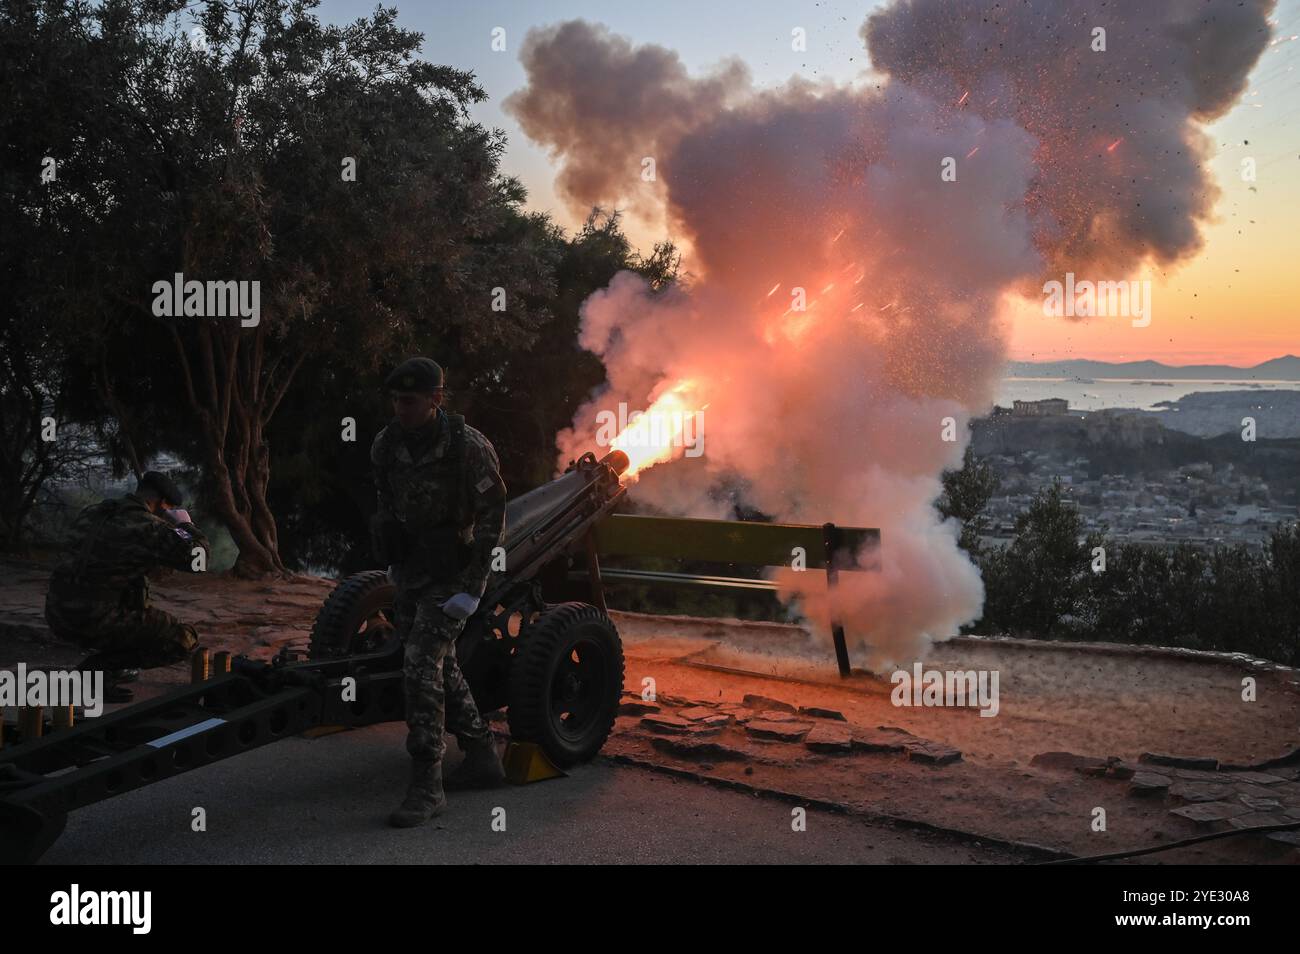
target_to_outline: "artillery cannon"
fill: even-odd
[[[394,590],[383,570],[362,572],[341,581],[324,604],[313,627],[306,660],[284,650],[269,663],[236,656],[228,671],[42,738],[28,738],[0,750],[0,863],[34,862],[62,832],[69,811],[322,726],[355,727],[404,719],[402,672],[404,648],[393,624]],[[593,757],[607,739],[616,715],[623,682],[623,653],[617,630],[601,608],[581,602],[547,603],[545,579],[563,580],[571,554],[625,493],[619,478],[629,465],[627,455],[616,450],[599,460],[587,452],[555,480],[507,503],[504,570],[492,574],[478,612],[468,619],[457,642],[457,655],[482,712],[507,707],[512,738],[537,742],[556,765],[569,766]]]
[[[539,743],[554,763],[565,767],[591,758],[600,749],[612,728],[623,683],[623,656],[617,629],[602,609],[585,602],[546,603],[543,580],[568,569],[566,556],[625,493],[618,478],[628,465],[627,455],[616,449],[598,462],[590,452],[571,464],[564,475],[507,503],[503,570],[491,574],[478,612],[469,618],[457,642],[457,659],[483,713],[507,707],[511,737]],[[311,632],[310,659],[323,660],[380,652],[397,638],[393,618],[394,588],[385,571],[365,571],[342,580],[327,599]]]

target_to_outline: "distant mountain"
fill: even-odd
[[[1179,380],[1195,379],[1237,381],[1272,380],[1300,381],[1300,358],[1289,354],[1246,368],[1223,365],[1198,365],[1174,366],[1151,360],[1116,363],[1083,359],[1048,362],[1009,362],[1006,374],[1015,377],[1045,377],[1111,379],[1156,379]]]

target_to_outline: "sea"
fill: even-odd
[[[1175,380],[1147,379],[1090,379],[1034,377],[1008,377],[1003,379],[997,400],[1002,407],[1011,407],[1014,400],[1029,401],[1051,398],[1066,398],[1073,409],[1098,410],[1110,408],[1131,408],[1153,410],[1158,402],[1175,401],[1194,392],[1208,392],[1281,389],[1300,390],[1300,381],[1235,381],[1183,379]]]

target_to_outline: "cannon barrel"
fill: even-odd
[[[532,578],[542,566],[562,553],[585,534],[591,526],[611,511],[625,491],[618,479],[630,464],[624,451],[614,450],[598,460],[590,451],[571,463],[565,473],[551,482],[507,502],[504,541],[507,570],[491,575],[485,601],[489,606],[498,601],[510,587]]]

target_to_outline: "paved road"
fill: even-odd
[[[163,864],[460,863],[994,863],[1018,859],[988,846],[975,847],[920,832],[896,830],[834,813],[808,811],[806,832],[791,831],[791,805],[601,760],[578,768],[568,778],[486,792],[452,793],[448,811],[433,824],[405,832],[386,828],[383,817],[401,800],[408,763],[402,745],[404,726],[390,724],[309,740],[296,737],[72,813],[64,834],[44,856],[45,864]],[[206,809],[207,832],[191,831],[191,811],[197,805]],[[505,809],[506,831],[492,830],[496,808]],[[449,762],[459,758],[453,742]]]

